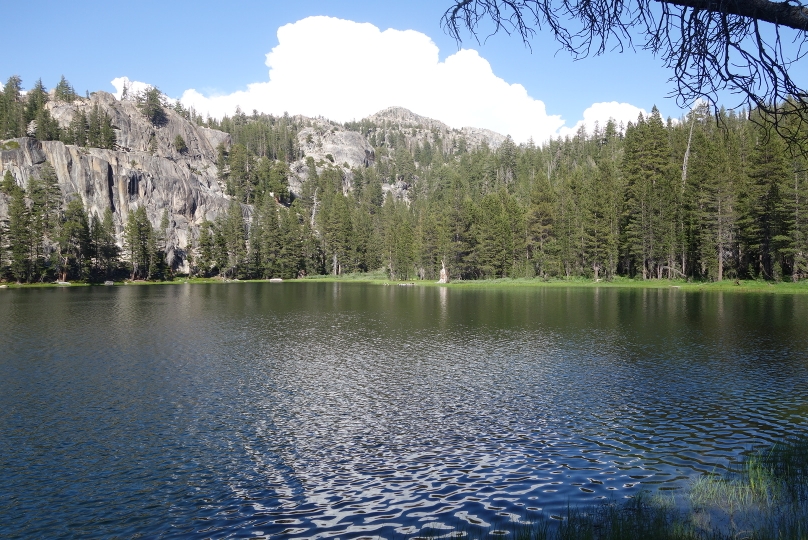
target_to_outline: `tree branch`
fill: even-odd
[[[793,5],[790,1],[778,2],[772,2],[768,0],[731,0],[727,1],[715,0],[655,0],[656,2],[675,5],[696,10],[742,16],[802,31],[808,30],[808,8],[802,5]]]
[[[451,7],[444,12],[441,22],[450,35],[461,42],[461,29],[467,29],[476,40],[485,22],[492,23],[493,32],[517,33],[528,48],[535,31],[546,27],[560,45],[575,58],[604,54],[606,50],[632,48],[635,36],[644,36],[643,48],[661,57],[664,63],[673,73],[671,80],[676,86],[675,95],[680,106],[688,108],[696,99],[707,99],[717,116],[719,109],[718,98],[728,92],[741,98],[732,108],[745,107],[759,110],[761,122],[768,123],[801,153],[808,154],[808,142],[804,138],[803,130],[808,123],[808,90],[804,89],[804,69],[797,80],[789,74],[808,53],[808,0],[788,0],[781,2],[766,0],[451,0]],[[793,45],[786,54],[782,46],[781,30],[785,28],[794,33]],[[761,22],[773,25],[773,33],[762,31]]]

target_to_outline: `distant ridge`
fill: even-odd
[[[470,146],[476,147],[484,143],[493,149],[498,147],[505,141],[506,136],[488,129],[472,127],[453,128],[440,121],[420,115],[400,106],[392,106],[365,118],[375,123],[382,123],[386,121],[407,128],[420,128],[428,130],[438,130],[447,134],[451,133],[463,135]]]

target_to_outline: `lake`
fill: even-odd
[[[284,282],[0,290],[0,537],[197,537],[400,538],[457,527],[500,527],[538,511],[550,515],[564,508],[631,496],[639,490],[679,494],[700,473],[721,470],[748,450],[808,430],[808,296],[685,292],[676,289],[522,288],[475,289],[335,283]]]

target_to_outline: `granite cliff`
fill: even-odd
[[[230,134],[199,125],[169,107],[165,107],[165,120],[154,126],[133,100],[119,100],[107,92],[96,92],[88,98],[65,103],[52,99],[45,106],[62,129],[66,129],[78,113],[88,114],[96,107],[110,117],[116,136],[116,149],[93,148],[25,137],[0,145],[0,174],[9,170],[18,184],[26,188],[31,177],[40,175],[46,161],[54,167],[65,204],[75,196],[81,199],[88,214],[100,217],[108,208],[112,211],[118,244],[123,244],[123,230],[130,212],[143,205],[151,224],[157,228],[166,209],[169,217],[167,257],[170,265],[182,271],[187,270],[187,251],[199,234],[199,226],[206,220],[214,221],[232,203],[217,170],[217,149],[220,145],[230,149],[232,142]],[[411,151],[421,145],[433,145],[452,155],[460,145],[469,151],[484,144],[496,149],[506,138],[491,131],[472,128],[453,129],[438,121],[421,116],[401,107],[392,107],[362,120],[342,125],[325,119],[298,117],[297,159],[289,163],[288,186],[293,197],[299,196],[313,166],[319,169],[336,166],[342,171],[344,192],[351,190],[354,171],[381,163],[383,171],[389,169],[395,158],[382,141],[396,141]],[[400,199],[408,199],[410,183],[417,180],[419,163],[415,163],[416,173],[406,181],[380,173],[383,190]],[[0,220],[7,219],[9,197],[0,193]],[[253,207],[243,203],[242,212],[248,223],[251,219]],[[181,150],[174,146],[179,135],[188,147]]]
[[[0,151],[0,169],[11,171],[18,184],[26,187],[32,175],[38,175],[46,160],[54,167],[65,202],[76,196],[80,197],[89,214],[99,216],[108,208],[112,209],[118,241],[122,243],[122,231],[130,211],[143,204],[152,224],[158,226],[165,208],[169,211],[170,225],[168,262],[181,269],[185,262],[185,251],[203,219],[213,220],[230,203],[217,178],[215,161],[217,145],[231,143],[229,134],[193,124],[171,109],[165,108],[166,120],[161,126],[153,126],[132,101],[120,101],[107,92],[97,92],[88,100],[79,100],[68,104],[52,101],[47,104],[52,116],[65,128],[80,110],[88,111],[96,105],[110,116],[116,131],[118,147],[113,150],[66,145],[58,141],[41,141],[31,138],[14,139],[20,148]],[[185,140],[188,149],[180,153],[172,144],[178,134]],[[0,200],[0,219],[7,216],[7,199],[4,195]],[[250,209],[245,206],[245,214],[249,215]]]

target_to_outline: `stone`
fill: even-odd
[[[219,144],[230,145],[230,134],[198,126],[166,107],[167,123],[158,127],[152,126],[132,101],[119,101],[107,92],[96,92],[87,100],[79,100],[69,104],[53,101],[47,104],[53,116],[63,128],[68,126],[74,115],[83,109],[86,115],[96,105],[110,116],[116,131],[118,146],[115,150],[81,147],[56,141],[41,142],[31,138],[14,139],[20,148],[0,151],[0,174],[9,169],[19,184],[25,187],[32,176],[38,175],[46,160],[54,167],[65,203],[75,196],[80,197],[88,214],[100,219],[108,208],[112,211],[118,244],[122,245],[122,233],[130,211],[144,205],[153,227],[159,227],[163,210],[168,209],[171,226],[168,236],[167,262],[176,269],[187,271],[186,253],[189,246],[198,235],[198,227],[205,219],[213,220],[228,208],[230,199],[224,192],[216,176],[216,148]],[[180,134],[187,143],[188,152],[178,153],[172,142]],[[8,203],[5,196],[0,196],[0,220],[8,216]],[[155,154],[148,152],[149,142],[153,135],[157,142]],[[245,217],[252,217],[252,208],[244,206]]]

